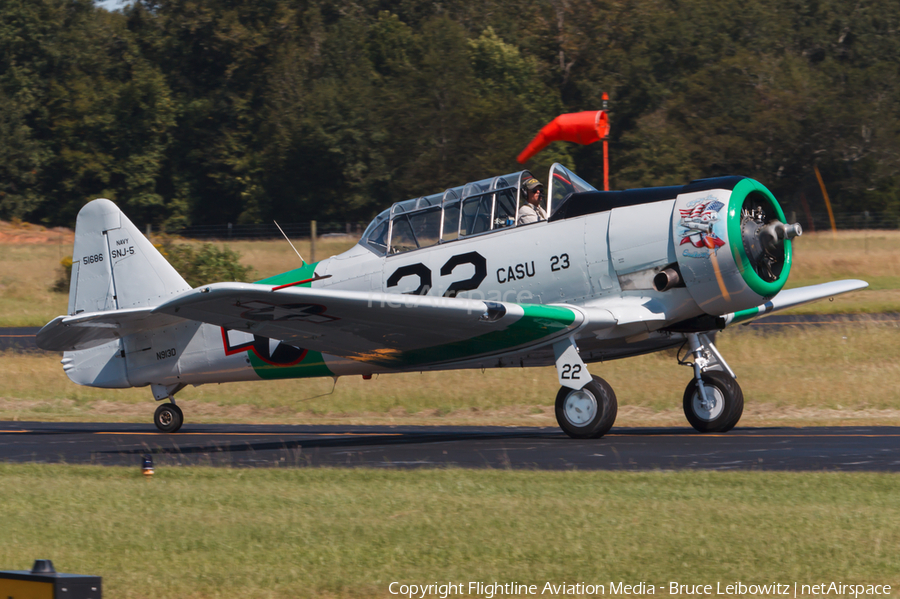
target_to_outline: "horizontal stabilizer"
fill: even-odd
[[[775,298],[757,307],[728,314],[723,316],[726,326],[736,324],[744,324],[763,316],[779,311],[826,298],[862,289],[868,286],[867,282],[860,280],[843,280],[781,291]]]
[[[42,328],[36,335],[36,341],[39,348],[50,351],[73,351],[93,348],[135,332],[167,326],[185,320],[179,317],[162,314],[153,314],[151,307],[83,313],[72,316],[59,316]]]

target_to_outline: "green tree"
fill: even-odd
[[[789,204],[802,192],[815,193],[814,164],[821,170],[837,209],[900,210],[900,4],[887,0],[847,3],[836,0],[629,0],[553,0],[541,4],[522,0],[450,1],[406,0],[389,6],[377,1],[189,0],[140,0],[118,14],[98,9],[91,0],[6,0],[0,10],[0,215],[70,225],[83,203],[101,195],[117,201],[137,222],[172,228],[188,223],[256,222],[272,219],[363,220],[393,202],[520,168],[514,159],[541,126],[560,113],[598,109],[605,91],[612,99],[611,187],[677,184],[696,177],[738,174],[759,178]],[[540,177],[552,161],[563,162],[597,185],[602,179],[602,145],[581,147],[558,142],[526,165]]]
[[[85,202],[103,196],[119,200],[138,220],[164,219],[173,207],[165,204],[155,186],[168,140],[168,130],[172,125],[172,110],[165,85],[157,70],[141,56],[121,14],[99,10],[88,0],[38,0],[31,2],[11,0],[0,5],[0,100],[4,115],[0,121],[4,142],[2,168],[6,171],[5,200],[0,200],[0,208],[6,216],[28,217],[52,224],[73,222],[76,213]]]

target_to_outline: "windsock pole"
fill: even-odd
[[[604,191],[609,191],[609,179],[608,175],[609,171],[608,152],[608,144],[609,126],[607,126],[603,140],[603,152],[604,174]],[[608,95],[605,91],[602,95],[602,110],[605,114],[608,115]],[[607,124],[608,122],[608,116],[607,116]]]

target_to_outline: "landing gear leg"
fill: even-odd
[[[714,345],[705,334],[691,333],[687,335],[693,358],[693,362],[678,360],[680,364],[691,366],[694,371],[694,378],[686,387],[683,399],[683,407],[685,415],[690,424],[699,432],[726,432],[735,426],[741,417],[743,409],[743,395],[732,371]]]
[[[182,426],[184,419],[182,410],[176,405],[174,397],[175,394],[186,386],[182,384],[165,386],[153,384],[151,388],[157,401],[168,399],[169,403],[161,404],[156,410],[154,416],[154,423],[161,432],[168,433],[173,433],[178,431]]]

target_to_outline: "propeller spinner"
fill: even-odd
[[[785,261],[784,240],[794,238],[803,234],[800,224],[786,224],[780,221],[774,215],[770,206],[760,200],[748,197],[743,204],[741,214],[741,232],[744,249],[755,271],[765,282],[775,282],[780,275]]]

